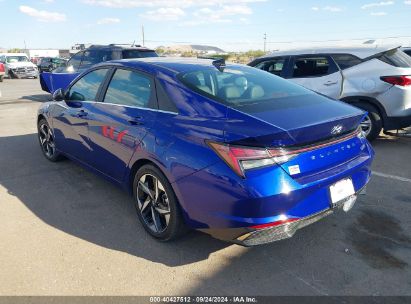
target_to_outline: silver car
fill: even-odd
[[[321,48],[309,50],[293,50],[276,52],[252,61],[249,65],[288,79],[307,88],[335,99],[341,100],[356,106],[368,112],[363,122],[362,127],[369,140],[375,139],[382,130],[395,130],[411,126],[411,58],[398,48],[390,48],[360,47],[358,48]]]

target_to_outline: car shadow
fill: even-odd
[[[47,93],[43,94],[40,94],[26,95],[19,98],[19,100],[28,100],[38,102],[45,102],[52,101],[52,95]]]
[[[118,187],[86,170],[73,162],[68,160],[56,163],[50,162],[44,158],[38,145],[37,134],[30,134],[20,136],[0,137],[0,185],[7,189],[8,194],[16,197],[32,212],[40,219],[47,224],[66,233],[103,247],[124,252],[142,258],[169,266],[176,266],[194,263],[208,258],[210,254],[231,245],[231,244],[216,240],[203,233],[193,231],[186,236],[176,242],[166,243],[159,242],[151,238],[144,230],[137,217],[132,198]]]
[[[370,183],[366,198],[361,198],[348,216],[343,213],[330,216],[297,232],[293,238],[267,245],[253,248],[243,248],[216,240],[204,234],[194,232],[174,243],[161,243],[148,236],[137,219],[131,198],[120,189],[70,161],[52,163],[46,160],[41,153],[36,134],[0,137],[0,186],[6,189],[10,196],[14,196],[44,223],[69,235],[108,249],[123,252],[142,259],[172,267],[186,265],[207,260],[205,264],[192,266],[191,281],[181,287],[185,294],[222,295],[233,294],[264,295],[368,295],[406,293],[410,269],[408,264],[409,254],[405,251],[409,247],[411,236],[405,227],[409,227],[407,188],[392,184],[401,196],[394,197],[388,192],[383,179],[375,179]],[[219,260],[212,254],[219,251]],[[387,270],[382,278],[382,268]]]

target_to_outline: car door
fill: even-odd
[[[92,103],[96,102],[100,87],[101,87],[109,70],[108,68],[99,68],[91,71],[83,76],[70,86],[65,95],[65,101],[59,102],[53,115],[53,127],[55,135],[56,146],[63,152],[76,159],[83,162],[87,162],[88,156],[91,150],[88,137],[88,122],[89,124],[88,109]]]
[[[89,116],[90,121],[89,126],[89,135],[92,152],[89,162],[94,168],[118,181],[122,181],[128,164],[135,151],[139,149],[140,144],[153,125],[156,117],[157,102],[153,77],[140,71],[121,68],[113,69],[111,78],[106,84],[99,102],[92,105]]]
[[[301,85],[309,89],[335,99],[339,99],[342,91],[343,80],[341,72],[331,57],[327,55],[310,55],[304,56],[294,56],[291,60],[289,80]]]

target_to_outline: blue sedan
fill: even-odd
[[[54,101],[42,105],[38,113],[38,136],[43,155],[52,162],[65,158],[73,160],[125,189],[133,196],[138,217],[147,232],[158,240],[167,241],[175,239],[191,228],[203,231],[215,237],[247,246],[263,244],[291,237],[299,229],[339,210],[350,211],[357,197],[369,180],[374,152],[358,127],[366,113],[347,104],[319,95],[271,74],[250,67],[226,63],[222,60],[195,59],[147,58],[136,60],[119,60],[96,65],[79,76],[64,90],[60,89],[53,94]]]

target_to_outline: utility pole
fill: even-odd
[[[267,37],[266,33],[264,33],[264,54],[266,51],[266,43]]]
[[[142,46],[145,46],[145,40],[144,29],[144,25],[142,25]]]

